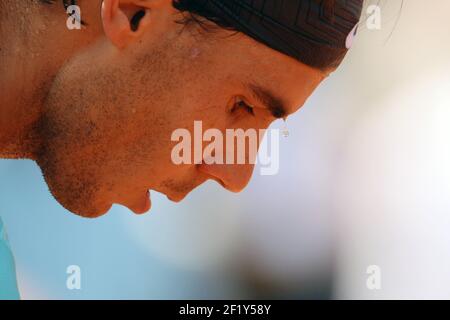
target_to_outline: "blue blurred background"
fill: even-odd
[[[432,8],[426,1],[405,1],[399,22],[395,27],[401,1],[382,1],[382,30],[361,29],[354,46],[341,69],[322,85],[302,109],[288,120],[289,137],[280,139],[280,172],[274,176],[260,176],[258,168],[247,189],[239,194],[231,194],[212,182],[197,188],[182,204],[173,204],[160,195],[152,192],[153,209],[147,215],[136,216],[123,207],[115,206],[108,215],[92,220],[84,219],[67,212],[51,197],[36,164],[25,160],[0,160],[0,215],[7,229],[16,261],[19,288],[23,299],[124,299],[331,298],[450,298],[450,154],[448,139],[450,135],[450,42],[449,1],[434,0]],[[370,291],[366,285],[368,265],[378,265],[382,272],[382,288]],[[66,267],[77,264],[81,269],[81,290],[68,290]],[[272,127],[281,129],[285,124],[277,122]]]

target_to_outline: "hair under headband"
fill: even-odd
[[[322,69],[333,68],[339,65],[347,52],[352,39],[355,34],[362,10],[363,0],[193,0],[198,3],[197,7],[200,15],[206,12],[206,18],[214,18],[213,21],[219,20],[276,50],[292,57],[310,66]]]

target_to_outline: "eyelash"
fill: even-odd
[[[233,111],[235,111],[236,107],[240,108],[247,112],[249,114],[253,116],[255,116],[254,110],[254,106],[252,106],[246,103],[243,99],[239,98],[237,98],[234,106]]]

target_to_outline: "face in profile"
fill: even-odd
[[[266,129],[276,118],[283,118],[296,111],[324,78],[323,72],[309,67],[242,34],[221,29],[205,32],[195,25],[187,26],[179,23],[180,13],[172,7],[171,1],[159,1],[156,7],[139,8],[145,12],[135,30],[130,30],[129,21],[136,8],[116,8],[105,1],[102,11],[103,32],[84,49],[74,54],[57,73],[45,103],[43,115],[38,127],[44,143],[36,159],[52,194],[69,211],[89,218],[104,214],[116,203],[127,207],[136,213],[144,213],[150,209],[148,190],[160,191],[173,201],[180,201],[191,191],[210,178],[233,192],[242,190],[252,176],[253,164],[174,164],[170,155],[176,143],[170,139],[175,130],[183,128],[193,132],[194,121],[202,121],[203,131],[213,127],[223,132],[227,129]]]

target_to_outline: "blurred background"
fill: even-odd
[[[51,197],[36,164],[30,161],[0,160],[0,213],[7,230],[16,261],[19,288],[23,299],[211,299],[268,298],[307,299],[363,299],[450,298],[450,40],[450,2],[446,0],[412,1],[389,0],[379,2],[381,9],[381,30],[371,30],[362,24],[354,45],[341,68],[324,83],[302,109],[288,120],[289,137],[281,137],[279,174],[272,176],[261,176],[258,167],[248,188],[240,194],[231,194],[212,182],[197,189],[181,204],[173,204],[157,193],[152,193],[153,209],[148,215],[136,216],[123,207],[115,206],[108,215],[94,220],[83,219],[67,212]],[[77,264],[81,269],[81,290],[68,290],[66,268]],[[368,266],[379,267],[380,287],[374,290],[368,284]],[[284,123],[276,122],[273,128],[283,128]]]

